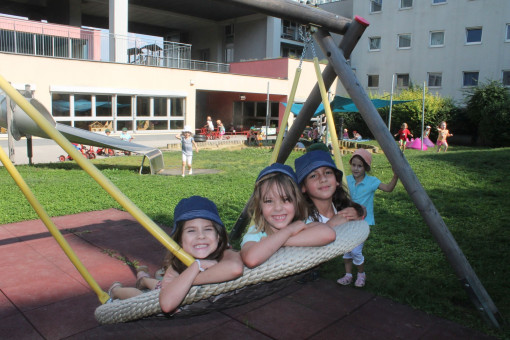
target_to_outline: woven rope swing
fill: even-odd
[[[265,262],[256,268],[250,269],[245,267],[243,275],[237,279],[225,282],[192,287],[180,306],[192,307],[204,300],[208,299],[208,304],[212,305],[210,309],[219,309],[214,307],[219,301],[232,299],[232,295],[236,294],[238,290],[245,288],[249,289],[253,284],[257,290],[257,284],[273,281],[291,276],[309,270],[324,262],[346,253],[365,241],[369,234],[369,225],[364,221],[351,221],[334,228],[337,236],[335,241],[328,245],[320,247],[283,247],[279,250]],[[96,309],[95,314],[96,320],[102,324],[108,324],[131,321],[146,317],[152,316],[162,313],[159,303],[159,290],[154,290],[126,300],[115,300],[111,303],[103,304]],[[225,294],[222,298],[217,298],[221,294]],[[238,304],[248,302],[240,300]],[[232,304],[225,308],[233,307]],[[200,305],[199,309],[204,308]]]

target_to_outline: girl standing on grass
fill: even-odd
[[[175,311],[186,296],[192,285],[199,285],[222,282],[232,280],[242,275],[243,271],[243,265],[239,253],[228,248],[228,238],[224,225],[219,216],[216,205],[208,199],[200,196],[193,196],[181,200],[174,209],[174,224],[172,233],[174,241],[197,260],[187,267],[169,251],[164,260],[165,273],[161,281],[150,277],[143,266],[138,270],[136,288],[122,286],[121,282],[115,282],[110,288],[108,293],[112,299],[126,299],[142,294],[142,289],[160,289],[159,300],[162,311],[168,313]]]
[[[371,168],[372,154],[365,149],[360,148],[356,150],[350,160],[351,169],[352,175],[347,176],[347,181],[351,197],[353,201],[364,206],[367,212],[365,219],[367,223],[371,226],[375,225],[374,212],[373,213],[374,201],[374,195],[377,189],[387,192],[393,191],[398,181],[398,177],[395,173],[388,184],[383,183],[377,178],[366,174]],[[343,255],[346,274],[336,282],[343,285],[348,285],[353,281],[352,270],[352,264],[356,265],[358,274],[355,283],[356,288],[365,286],[366,276],[364,268],[365,261],[362,253],[363,243],[351,251]]]
[[[414,137],[408,129],[408,127],[407,123],[403,123],[401,126],[401,129],[393,136],[399,136],[399,144],[402,151],[405,151],[407,142],[408,140],[408,136]]]
[[[248,208],[255,224],[251,226],[243,238],[241,245],[241,256],[244,263],[247,267],[252,268],[262,264],[283,246],[320,246],[328,244],[334,241],[337,233],[326,225],[317,222],[306,224],[307,212],[307,205],[297,185],[296,175],[292,168],[286,165],[275,163],[261,171],[256,181],[253,195]]]
[[[444,145],[444,152],[446,152],[448,148],[447,137],[451,137],[454,134],[450,134],[445,121],[442,121],[439,127],[437,127],[438,132],[437,147],[437,152],[439,153],[440,151],[442,146]]]
[[[295,160],[295,165],[298,181],[301,186],[301,189],[308,202],[310,211],[309,221],[314,221],[325,223],[331,227],[337,226],[349,221],[362,219],[365,213],[362,206],[352,201],[342,186],[342,173],[336,166],[330,154],[324,151],[316,150],[307,153]]]
[[[181,140],[182,156],[182,177],[185,177],[185,173],[186,163],[188,166],[189,171],[188,174],[191,175],[192,173],[192,167],[193,147],[195,147],[197,153],[199,152],[198,147],[192,136],[191,128],[189,126],[185,126],[182,132],[182,135],[176,135],[177,139]]]

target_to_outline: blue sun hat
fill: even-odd
[[[273,173],[278,172],[282,173],[291,177],[294,182],[298,183],[297,180],[296,174],[292,168],[290,166],[279,163],[275,163],[263,169],[259,174],[256,181],[257,182],[263,177],[269,174]]]
[[[331,156],[329,152],[318,150],[313,150],[315,151],[308,152],[303,155],[295,160],[295,166],[297,177],[297,183],[300,184],[302,183],[308,174],[317,169],[324,166],[329,167],[339,172],[342,177],[343,173],[338,169]]]
[[[177,205],[174,210],[174,222],[171,234],[172,236],[175,232],[177,227],[177,223],[183,221],[199,218],[210,220],[217,223],[223,227],[225,227],[220,217],[218,212],[217,207],[214,202],[204,197],[198,196],[191,196],[191,197],[182,199]]]

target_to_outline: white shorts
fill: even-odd
[[[351,252],[347,252],[343,257],[345,259],[352,259],[354,265],[358,266],[364,263],[364,257],[362,253],[362,251],[364,243],[363,243],[354,248]]]
[[[182,156],[182,162],[184,163],[191,164],[192,162],[192,155],[187,155],[183,153]]]

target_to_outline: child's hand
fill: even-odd
[[[332,217],[327,223],[330,227],[334,227],[340,225],[349,221],[346,217],[339,213],[338,213]]]
[[[338,212],[337,214],[339,214],[348,220],[348,221],[357,220],[360,218],[355,208],[351,207],[348,207]]]

